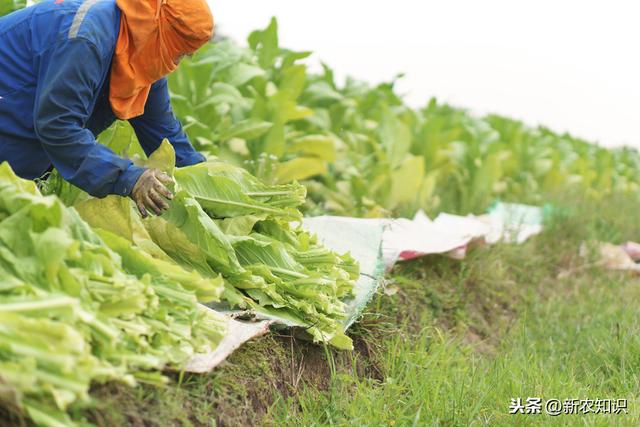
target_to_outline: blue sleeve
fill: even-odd
[[[177,167],[188,166],[205,161],[204,156],[195,150],[189,141],[179,121],[171,108],[167,79],[163,78],[152,85],[145,107],[145,111],[143,115],[129,120],[145,153],[149,155],[158,148],[164,138],[168,139],[174,148],[176,155],[176,163]]]
[[[113,151],[97,142],[92,134],[85,126],[92,110],[105,73],[105,60],[99,53],[95,45],[83,38],[74,38],[61,42],[40,57],[40,70],[34,110],[34,129],[44,150],[63,178],[94,196],[101,197],[111,194],[128,196],[144,169],[133,165],[131,161],[119,157]]]

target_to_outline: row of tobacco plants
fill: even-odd
[[[342,86],[336,82],[332,69],[325,63],[321,74],[309,73],[305,60],[312,52],[297,52],[279,47],[276,19],[266,29],[253,32],[248,39],[248,48],[223,39],[201,50],[192,61],[185,61],[170,78],[174,107],[198,150],[243,166],[267,182],[282,183],[300,179],[307,186],[309,195],[306,212],[316,214],[328,212],[341,215],[376,217],[392,214],[408,216],[421,208],[430,213],[441,211],[464,213],[483,211],[496,198],[521,202],[541,203],[546,194],[559,188],[581,192],[593,197],[601,197],[614,192],[638,192],[640,158],[637,151],[629,148],[605,149],[566,134],[561,135],[543,127],[531,128],[518,121],[494,115],[477,117],[464,110],[430,100],[422,109],[411,109],[394,90],[394,81],[373,86],[349,78]]]

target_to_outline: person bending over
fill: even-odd
[[[144,151],[150,155],[166,137],[176,150],[176,166],[186,166],[205,161],[204,157],[193,148],[171,108],[166,76],[175,70],[182,57],[193,53],[212,38],[214,24],[212,15],[205,0],[47,0],[0,18],[0,163],[7,161],[19,177],[35,180],[54,166],[64,179],[96,197],[113,194],[131,197],[144,217],[149,209],[158,215],[168,207],[167,200],[173,196],[166,186],[172,179],[155,169],[140,168],[96,141],[96,137],[117,119],[129,120]]]

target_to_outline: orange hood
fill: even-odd
[[[111,71],[109,100],[115,115],[120,119],[129,119],[143,114],[146,101],[152,84],[175,70],[181,56],[191,54],[211,39],[213,32],[213,17],[205,0],[116,0],[117,5],[121,11],[120,33],[116,45]]]

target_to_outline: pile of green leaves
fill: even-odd
[[[197,292],[214,298],[220,294],[222,283],[214,281],[191,284],[191,274],[169,263],[164,266],[141,254],[135,254],[124,248],[124,242],[107,232],[97,233],[84,222],[73,208],[66,207],[57,197],[41,195],[33,182],[17,178],[7,163],[0,164],[0,399],[25,410],[36,424],[46,426],[74,425],[67,411],[89,402],[88,390],[92,382],[119,381],[132,385],[141,382],[162,385],[166,381],[159,371],[167,366],[179,368],[195,353],[212,351],[226,332],[226,320],[197,303]],[[106,245],[105,240],[113,247],[122,247],[123,259]],[[137,271],[136,275],[125,273],[122,263]]]
[[[231,304],[288,319],[297,325],[303,326],[315,341],[328,342],[339,348],[352,349],[351,341],[344,333],[342,323],[346,316],[344,304],[341,300],[351,295],[354,281],[359,275],[356,262],[348,255],[339,256],[318,244],[316,238],[299,228],[291,227],[291,221],[301,221],[301,213],[296,209],[304,202],[305,188],[296,183],[283,185],[265,185],[243,169],[221,162],[208,162],[176,170],[174,174],[177,191],[170,210],[162,217],[150,222],[148,229],[156,242],[173,256],[200,271],[211,269],[221,273],[234,288],[234,292],[225,293],[225,297]],[[199,250],[190,254],[175,244],[181,241],[194,243]]]
[[[185,60],[169,78],[173,106],[197,148],[240,165],[267,182],[282,183],[300,179],[309,191],[305,212],[371,217],[393,215],[411,216],[418,208],[434,214],[440,211],[463,213],[484,211],[496,198],[525,203],[541,203],[554,191],[575,191],[596,199],[614,193],[637,193],[640,188],[640,154],[634,149],[605,149],[566,134],[558,134],[542,127],[531,128],[520,122],[497,116],[477,117],[465,110],[431,101],[422,109],[409,108],[394,88],[395,81],[372,86],[348,78],[343,86],[336,83],[333,71],[325,64],[321,74],[310,73],[303,61],[311,52],[295,52],[279,47],[277,21],[272,20],[266,29],[253,32],[248,39],[248,47],[241,47],[227,39],[201,49],[192,61]]]
[[[175,181],[174,196],[169,209],[160,216],[142,221],[144,233],[134,223],[139,220],[132,204],[126,199],[115,197],[88,200],[75,206],[94,228],[111,232],[127,239],[130,246],[122,245],[139,256],[169,258],[178,266],[202,278],[224,279],[225,288],[222,297],[231,307],[250,310],[268,316],[284,319],[290,324],[302,327],[317,342],[327,342],[343,350],[352,348],[351,340],[345,335],[342,322],[346,317],[344,299],[350,296],[359,273],[358,265],[348,254],[340,256],[320,245],[315,237],[291,224],[303,218],[298,208],[305,200],[305,188],[297,183],[281,185],[266,185],[243,169],[221,161],[211,161],[175,170],[175,153],[167,140],[143,165],[156,167],[173,176]],[[122,253],[124,260],[131,255]]]
[[[141,271],[152,274],[168,275],[170,265],[189,275],[189,280],[175,280],[197,292],[202,302],[216,301],[219,295],[205,295],[198,289],[209,280],[215,280],[224,290],[221,297],[233,308],[244,309],[285,320],[290,324],[304,328],[315,341],[330,343],[338,348],[351,349],[352,342],[344,333],[342,322],[346,317],[344,300],[349,297],[359,273],[359,266],[348,254],[337,255],[318,243],[317,238],[291,223],[302,220],[300,208],[305,201],[306,188],[298,183],[268,185],[242,168],[217,160],[183,168],[175,168],[175,152],[166,140],[149,159],[137,161],[141,166],[158,168],[173,176],[176,183],[175,194],[170,207],[162,216],[141,220],[132,202],[126,198],[111,196],[101,199],[90,198],[87,194],[63,181],[56,172],[40,184],[46,193],[58,195],[66,204],[74,206],[111,249],[121,254],[127,273],[138,274],[142,260],[156,265]],[[123,123],[116,123],[98,139],[119,154],[140,159],[145,157],[130,126]]]

